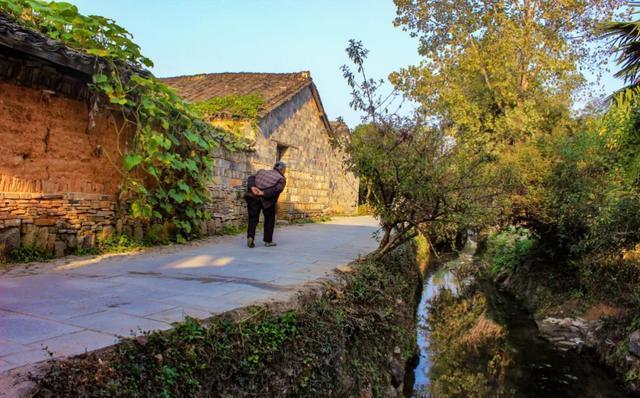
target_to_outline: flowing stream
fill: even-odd
[[[480,289],[487,299],[490,317],[498,320],[507,331],[504,346],[511,359],[502,382],[509,392],[497,392],[490,397],[564,397],[568,398],[601,397],[623,397],[627,396],[611,374],[576,352],[561,352],[556,350],[546,341],[540,338],[535,324],[531,316],[512,299],[497,291],[490,284],[481,284]],[[418,312],[418,329],[417,340],[420,350],[419,359],[414,371],[413,391],[407,393],[411,397],[431,397],[430,385],[438,375],[433,373],[434,363],[440,362],[440,368],[445,358],[438,358],[429,353],[430,335],[427,321],[430,307],[429,301],[440,293],[442,289],[448,289],[457,295],[460,288],[451,270],[458,266],[463,262],[472,262],[476,246],[474,242],[469,242],[457,258],[448,262],[431,271],[426,279]],[[451,397],[465,396],[451,393]],[[448,398],[439,394],[436,398]]]

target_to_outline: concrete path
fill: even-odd
[[[305,283],[325,276],[336,268],[372,251],[377,245],[371,234],[377,229],[375,220],[368,217],[335,218],[332,222],[280,228],[276,232],[277,247],[248,249],[243,236],[214,238],[202,244],[154,250],[146,253],[101,259],[97,261],[79,260],[53,263],[34,268],[17,268],[0,276],[0,372],[45,360],[48,356],[45,347],[56,357],[63,357],[82,353],[111,345],[117,341],[117,336],[129,336],[142,330],[169,329],[171,323],[182,320],[185,315],[200,318],[251,304],[273,300],[287,300]]]

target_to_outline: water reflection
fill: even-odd
[[[574,352],[561,353],[539,338],[534,321],[514,301],[502,295],[487,284],[480,284],[474,289],[461,289],[452,271],[462,264],[472,262],[475,245],[467,246],[458,258],[449,262],[432,272],[425,283],[418,315],[418,333],[417,338],[420,349],[419,361],[415,370],[414,397],[435,397],[439,398],[458,397],[576,397],[623,397],[627,396],[611,376],[602,369]]]
[[[429,371],[432,367],[432,363],[429,354],[429,334],[427,325],[429,310],[429,301],[435,297],[441,290],[446,289],[457,295],[459,288],[456,279],[451,271],[451,267],[459,266],[463,262],[470,262],[475,251],[475,244],[470,241],[458,258],[447,263],[437,268],[429,274],[425,281],[422,294],[421,301],[418,308],[418,314],[417,318],[418,324],[417,341],[420,351],[418,363],[414,371],[414,389],[417,391],[423,391],[429,384]]]

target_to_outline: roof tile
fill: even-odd
[[[190,102],[199,102],[206,101],[212,98],[233,95],[244,95],[259,94],[264,98],[265,104],[260,108],[259,116],[264,116],[286,101],[302,89],[313,83],[309,72],[305,71],[296,73],[215,73],[173,77],[161,79],[164,83],[173,88],[182,96]]]

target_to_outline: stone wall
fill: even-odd
[[[346,155],[337,147],[323,123],[310,89],[306,88],[297,94],[290,100],[261,120],[256,130],[252,134],[255,140],[254,151],[233,154],[220,150],[216,152],[210,188],[213,200],[209,207],[213,218],[207,225],[207,233],[217,233],[226,225],[239,226],[246,222],[246,207],[243,197],[246,187],[246,178],[261,168],[271,168],[277,159],[278,145],[287,147],[281,159],[287,163],[287,185],[278,203],[280,219],[299,220],[332,215],[348,215],[356,213],[358,196],[358,179],[351,173],[346,170]]]
[[[33,247],[53,253],[57,256],[62,256],[78,248],[88,248],[93,247],[96,241],[110,235],[114,231],[113,222],[115,212],[113,195],[77,193],[51,194],[35,193],[20,193],[0,192],[0,253],[23,247]]]
[[[282,159],[288,164],[287,177],[287,186],[280,200],[280,214],[290,219],[300,219],[317,217],[334,214],[354,214],[357,205],[358,185],[357,178],[344,170],[344,155],[332,145],[332,138],[322,121],[319,110],[312,95],[310,87],[307,87],[286,103],[266,116],[260,123],[260,128],[263,134],[256,141],[257,157],[261,165],[272,165],[277,159],[277,145],[287,148]]]
[[[214,164],[209,189],[211,193],[211,201],[208,207],[212,218],[206,225],[206,234],[216,234],[222,232],[225,227],[239,227],[246,223],[247,217],[247,211],[244,196],[246,189],[246,180],[253,172],[251,160],[253,156],[249,153],[243,152],[233,154],[219,148],[214,155]]]

